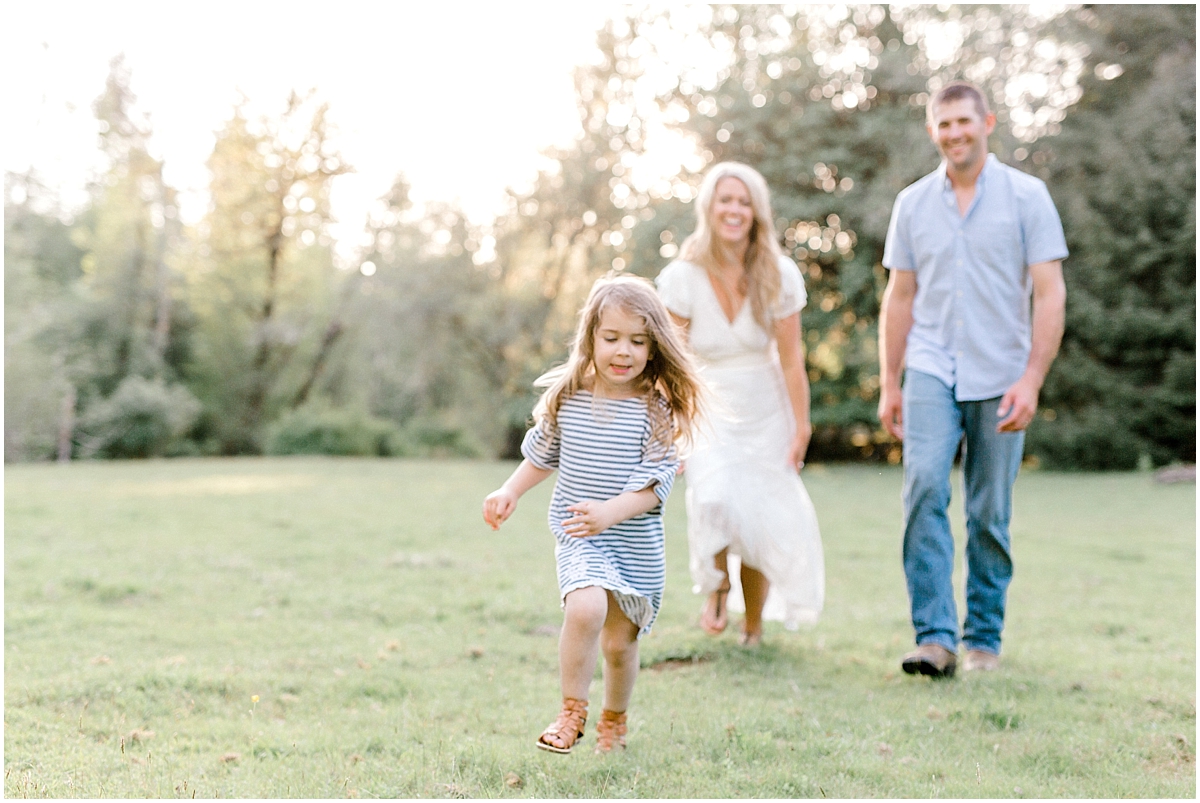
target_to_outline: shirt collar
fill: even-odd
[[[994,153],[989,152],[986,157],[984,166],[977,178],[976,187],[980,190],[986,183],[987,177],[989,173],[994,171],[995,166],[999,164],[998,160]],[[936,172],[939,177],[941,185],[945,191],[953,190],[947,175],[947,165],[945,160],[941,160]]]

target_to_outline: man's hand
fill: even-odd
[[[895,438],[903,441],[903,405],[902,392],[899,387],[885,387],[881,388],[880,401],[878,407],[878,416],[885,429]]]
[[[997,428],[997,432],[1016,432],[1024,430],[1032,421],[1038,406],[1038,396],[1043,381],[1058,350],[1064,330],[1065,310],[1065,287],[1060,259],[1031,265],[1029,270],[1033,285],[1032,340],[1030,356],[1025,373],[1002,397],[997,413],[1001,419]]]
[[[1002,396],[996,415],[1002,419],[997,426],[997,432],[1016,432],[1024,430],[1032,421],[1037,410],[1039,388],[1033,380],[1023,376]]]

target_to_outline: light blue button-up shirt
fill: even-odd
[[[917,287],[913,308],[913,324],[906,343],[905,367],[933,375],[954,389],[958,401],[973,401],[1000,397],[1026,371],[1031,345],[1031,281],[1028,266],[1068,256],[1061,221],[1043,181],[1003,164],[990,153],[977,181],[974,199],[965,215],[960,215],[945,164],[902,191],[895,200],[882,265],[891,270],[915,271]]]

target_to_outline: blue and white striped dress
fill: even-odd
[[[549,525],[556,541],[556,560],[561,599],[572,590],[597,585],[611,591],[625,615],[639,628],[639,637],[650,631],[660,606],[665,582],[665,550],[662,507],[671,490],[679,463],[674,448],[665,449],[653,440],[645,399],[596,399],[589,391],[581,391],[563,402],[557,416],[557,432],[547,431],[541,421],[525,434],[521,454],[538,469],[559,469],[548,515]],[[564,533],[563,522],[572,516],[566,507],[585,500],[602,501],[652,486],[661,503],[650,511],[627,520],[593,537],[573,538]]]

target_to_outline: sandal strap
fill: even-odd
[[[575,698],[563,698],[562,707],[555,721],[545,729],[539,738],[538,742],[565,752],[569,752],[571,748],[583,735],[587,717],[588,701]]]
[[[597,751],[604,753],[611,751],[616,746],[623,748],[627,745],[625,737],[627,733],[626,712],[616,712],[604,709],[596,726],[597,734]]]

